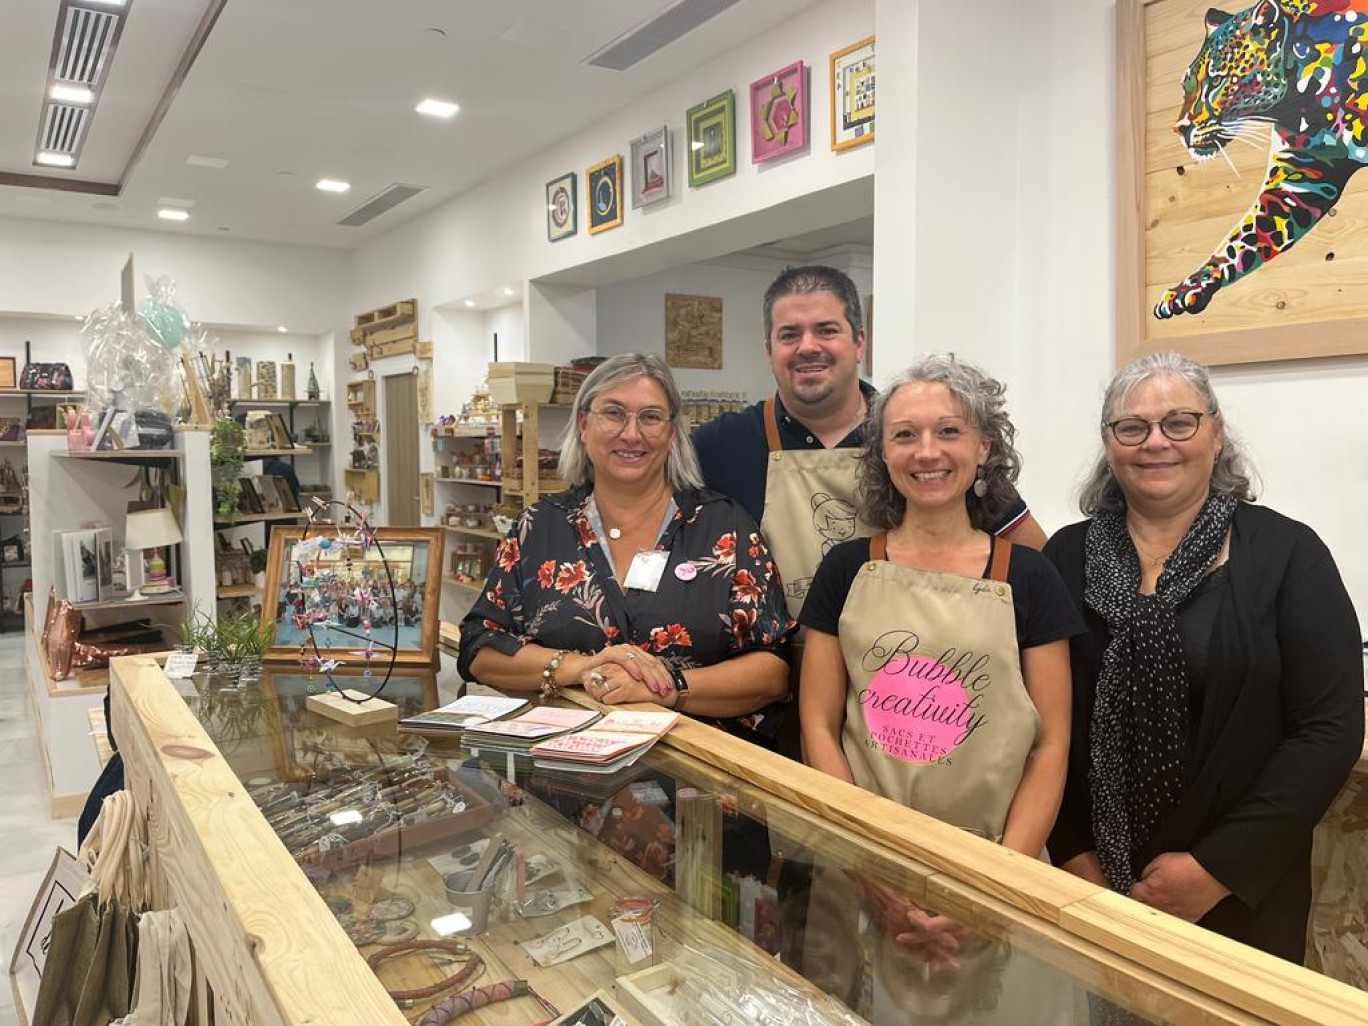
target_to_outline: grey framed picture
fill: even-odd
[[[669,198],[672,192],[672,165],[671,134],[667,125],[632,140],[630,145],[632,208],[641,208]]]
[[[547,226],[547,240],[553,242],[577,234],[577,206],[576,173],[572,171],[546,183]]]

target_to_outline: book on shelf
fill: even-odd
[[[54,548],[60,560],[55,579],[63,583],[65,597],[72,603],[98,602],[100,598],[99,579],[98,533],[96,529],[84,529],[56,533]]]
[[[463,747],[479,750],[526,752],[535,743],[585,727],[599,718],[599,714],[592,710],[543,706],[535,708],[513,719],[493,722],[466,728],[462,740]]]
[[[520,711],[529,704],[523,699],[492,695],[466,695],[439,708],[402,719],[398,723],[399,732],[442,735],[459,732],[467,728],[488,723]]]
[[[674,712],[645,712],[621,710],[611,712],[587,729],[560,735],[532,745],[531,752],[538,767],[552,769],[572,768],[610,772],[632,763],[643,754],[678,721],[679,714]]]

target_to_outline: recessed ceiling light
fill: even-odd
[[[35,158],[35,163],[47,166],[68,168],[74,166],[75,158],[69,154],[56,153],[47,151],[40,151]]]
[[[502,291],[503,295],[507,297],[511,297],[515,295],[515,290],[510,287],[505,287]]]
[[[464,305],[469,308],[473,308],[476,304],[473,299],[464,299]]]
[[[415,107],[416,112],[430,116],[445,118],[449,118],[459,111],[459,105],[453,102],[432,98],[426,98]]]
[[[278,176],[284,178],[288,179],[294,177],[294,172],[286,170],[282,170],[277,172]]]
[[[186,164],[190,166],[214,169],[224,169],[229,165],[229,161],[225,159],[208,156],[198,155],[192,154],[186,158]]]
[[[345,181],[325,178],[317,181],[316,188],[322,191],[338,193],[345,193],[351,188],[350,183]]]
[[[53,85],[49,92],[49,98],[56,102],[83,105],[88,105],[94,102],[95,94],[91,89],[84,87],[58,83]]]
[[[289,330],[284,326],[278,326],[276,330],[280,333],[285,333]]]
[[[189,219],[190,215],[189,211],[183,209],[169,208],[163,208],[158,210],[157,216],[161,219],[172,221],[185,221]]]

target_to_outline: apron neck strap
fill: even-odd
[[[887,531],[874,534],[870,539],[870,544],[869,557],[871,561],[882,561],[887,559]]]
[[[991,541],[992,549],[987,577],[991,580],[998,582],[1006,583],[1008,579],[1008,573],[1011,557],[1011,552],[1013,543],[1006,539],[993,536]]]
[[[783,447],[780,438],[774,399],[770,398],[763,401],[763,416],[767,443],[769,452],[782,451]]]

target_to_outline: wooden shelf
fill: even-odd
[[[257,523],[289,521],[307,519],[307,514],[303,512],[291,513],[240,514],[234,521],[220,520],[216,519],[214,523],[215,529],[228,528]]]
[[[17,441],[0,441],[0,447],[27,448],[27,441],[23,440]]]
[[[235,399],[230,401],[230,406],[236,406],[248,409],[273,409],[295,407],[325,407],[329,405],[329,401],[325,400],[276,399],[270,400]]]
[[[258,460],[271,457],[302,456],[311,454],[311,448],[297,446],[293,448],[261,449],[243,450],[244,461]]]
[[[458,534],[501,541],[505,536],[490,528],[471,528],[462,526],[442,525],[445,530]]]
[[[443,574],[443,581],[444,584],[469,593],[472,599],[478,598],[482,592],[482,588],[481,584],[469,583],[461,581],[453,577]]]
[[[184,455],[182,451],[173,449],[149,450],[124,449],[116,450],[55,451],[51,454],[53,458],[135,465],[143,465],[150,462],[157,463],[167,463],[179,459]]]
[[[42,389],[0,388],[0,397],[9,396],[36,396],[41,397],[48,396],[61,399],[83,399],[86,394],[82,391],[69,391]]]
[[[498,488],[503,486],[502,480],[484,480],[460,478],[455,478],[433,477],[439,483],[473,485]]]
[[[435,439],[446,438],[480,438],[497,437],[501,426],[497,424],[484,425],[480,424],[463,424],[461,425],[449,425],[432,429],[431,437]]]
[[[101,602],[71,603],[74,609],[85,611],[132,608],[182,604],[185,598],[183,591],[178,590],[163,594],[154,594],[140,600],[118,599]]]
[[[240,585],[218,586],[216,590],[217,598],[222,599],[245,597],[254,597],[259,595],[260,591],[255,584],[244,584]]]

